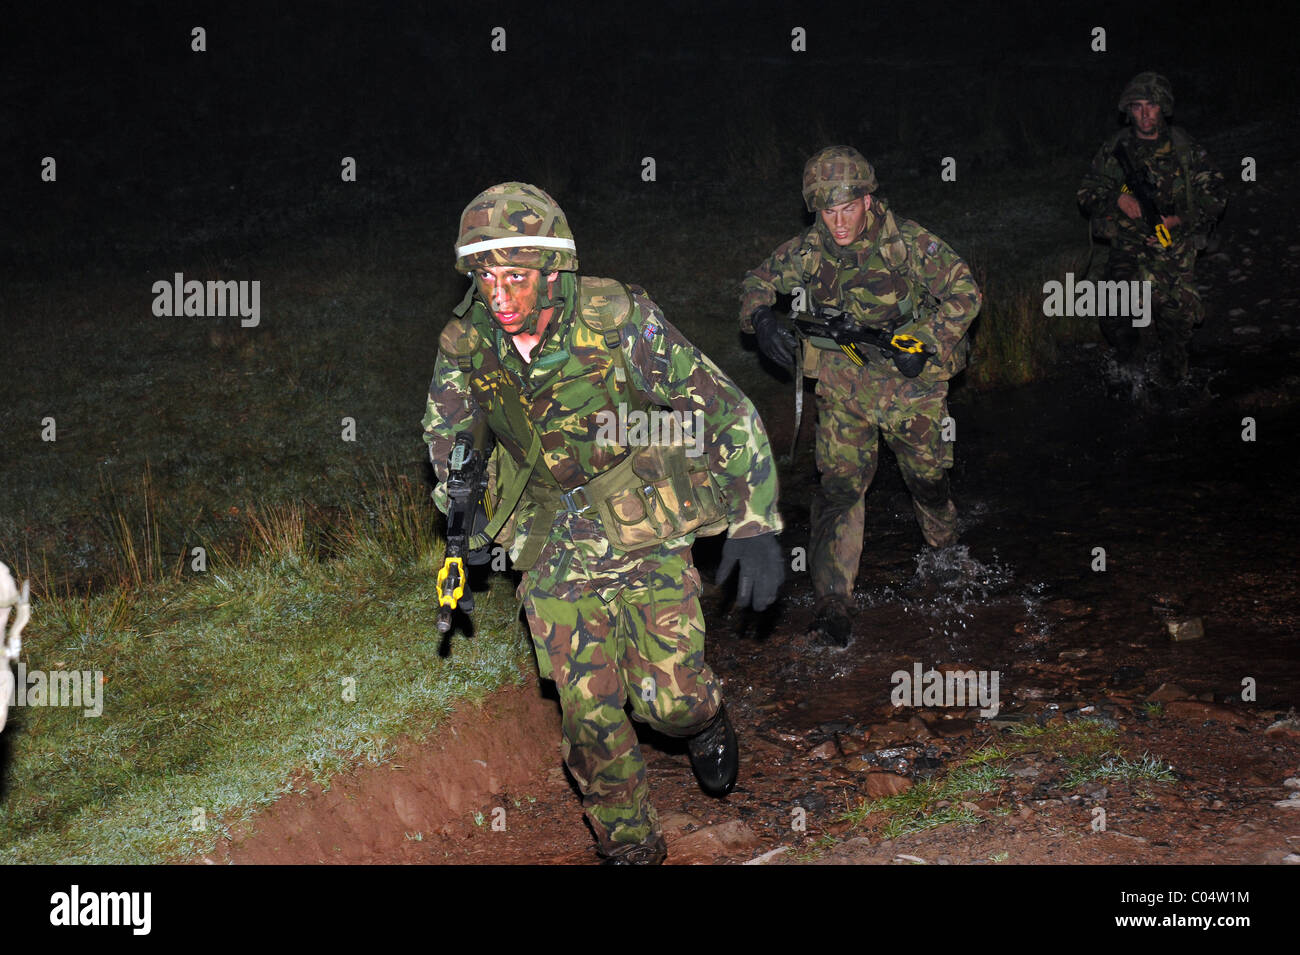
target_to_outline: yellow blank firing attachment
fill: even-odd
[[[861,366],[865,363],[857,352],[855,345],[852,343],[847,344],[841,344],[841,349],[856,365]]]
[[[894,347],[901,351],[911,354],[921,353],[924,348],[924,342],[920,339],[914,336],[907,334],[898,334],[892,338],[891,343]]]
[[[1161,246],[1168,248],[1171,244],[1171,236],[1167,227],[1162,223],[1155,227],[1155,234],[1159,241]]]
[[[458,557],[446,558],[438,573],[436,583],[439,596],[439,605],[455,609],[464,592],[465,570],[462,558]],[[450,587],[445,586],[449,577],[454,578]]]

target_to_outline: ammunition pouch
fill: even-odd
[[[801,347],[797,350],[797,354],[801,354],[802,371],[804,376],[815,379],[819,377],[821,365],[821,356],[823,351],[840,351],[839,346],[831,337],[811,335],[800,329],[795,324],[794,329],[800,340]],[[792,313],[791,318],[797,318]]]
[[[808,347],[809,343],[805,343],[801,350],[803,371],[804,376],[815,379],[819,377],[820,373],[822,348],[818,347]]]
[[[632,450],[621,462],[580,487],[568,490],[533,483],[526,495],[541,506],[528,545],[536,541],[538,552],[546,535],[546,512],[584,514],[594,511],[611,543],[620,550],[632,551],[694,533],[705,536],[723,532],[727,526],[725,507],[705,457],[688,458],[682,445],[653,445]],[[527,568],[536,558],[527,544],[515,566]]]
[[[629,456],[630,471],[636,482],[607,497],[601,512],[601,518],[611,539],[622,548],[633,549],[683,536],[693,532],[705,536],[725,531],[727,524],[723,500],[715,483],[706,456],[689,458],[681,445],[657,445],[638,449]]]

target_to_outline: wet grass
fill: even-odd
[[[790,850],[787,857],[790,862],[801,864],[807,864],[818,860],[837,844],[837,840],[831,835],[822,835],[816,839],[809,841],[797,848]]]
[[[1055,721],[1043,726],[1026,723],[1015,724],[1009,730],[1010,741],[1005,744],[1003,750],[1008,756],[1036,753],[1050,759],[1060,756],[1068,760],[1085,761],[1103,758],[1117,746],[1118,729],[1099,720],[1084,718],[1072,721]]]
[[[1168,765],[1149,754],[1145,754],[1137,760],[1121,757],[1106,758],[1098,764],[1079,768],[1073,771],[1065,780],[1064,788],[1072,789],[1090,781],[1136,782],[1140,781],[1175,782],[1176,777]]]
[[[205,278],[252,278],[263,282],[263,313],[258,327],[242,328],[236,318],[157,318],[150,310],[152,274],[119,275],[70,283],[11,282],[0,293],[0,308],[19,326],[10,339],[11,373],[0,380],[0,433],[5,436],[6,457],[0,469],[0,535],[7,561],[27,575],[82,589],[172,577],[196,545],[238,551],[247,530],[242,514],[284,501],[308,502],[319,511],[344,511],[385,466],[418,486],[427,480],[418,422],[437,344],[428,291],[413,287],[414,266],[398,247],[378,248],[364,235],[303,248],[285,244],[256,258],[201,254],[165,269]],[[53,419],[53,440],[42,440],[41,420]]]
[[[981,812],[1010,813],[1010,806],[997,805],[990,810],[982,810],[971,800],[995,794],[1002,795],[1007,781],[1014,777],[1008,764],[1015,759],[1032,755],[1049,762],[1060,759],[1068,769],[1062,788],[1071,790],[1091,781],[1170,782],[1176,779],[1168,766],[1148,753],[1134,761],[1119,750],[1117,729],[1096,720],[1083,719],[1067,723],[1052,723],[1044,727],[1022,724],[1012,727],[1008,734],[976,750],[954,766],[941,778],[919,782],[903,793],[874,800],[863,800],[841,818],[859,827],[878,814],[884,815],[881,838],[890,839],[950,824],[973,826],[985,822]]]
[[[1144,754],[1135,760],[1125,755],[1118,746],[1118,730],[1099,721],[1085,719],[1070,723],[1041,727],[1018,725],[1011,731],[1019,738],[1009,751],[1014,754],[1039,753],[1046,758],[1062,758],[1069,771],[1062,785],[1066,789],[1074,789],[1089,781],[1147,781],[1172,782],[1176,778],[1166,764],[1150,754]]]
[[[874,800],[865,800],[841,818],[858,826],[870,816],[881,812],[888,817],[881,832],[881,839],[892,839],[949,824],[978,825],[983,821],[968,798],[999,792],[1005,779],[1010,775],[1008,771],[989,762],[958,764],[942,779],[921,781],[903,793]]]
[[[0,861],[8,863],[153,863],[206,852],[237,823],[282,795],[361,765],[389,760],[400,737],[424,738],[459,701],[480,699],[502,684],[520,682],[529,657],[508,580],[499,576],[477,602],[472,640],[457,631],[447,651],[434,627],[436,597],[434,578],[442,547],[416,518],[425,501],[398,485],[370,490],[346,518],[319,535],[300,505],[269,506],[251,517],[246,559],[182,579],[168,579],[81,596],[40,596],[33,601],[33,626],[25,633],[24,658],[29,670],[90,672],[102,677],[102,715],[90,718],[80,706],[14,707],[2,743],[6,751],[0,812]],[[327,541],[332,556],[322,558],[312,540]]]
[[[977,262],[974,267],[986,300],[972,332],[973,352],[967,376],[969,386],[978,391],[1025,385],[1049,376],[1056,364],[1082,344],[1099,340],[1096,321],[1091,319],[1048,318],[1043,315],[1043,283],[1056,280],[1073,266],[1073,260],[1062,259],[1060,263],[1044,266],[1039,275],[1031,277],[1011,275],[997,270],[983,270]]]

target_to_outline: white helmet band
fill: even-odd
[[[572,239],[556,237],[515,235],[501,238],[484,240],[457,247],[455,251],[458,258],[496,249],[526,247],[563,250],[576,253],[576,245]]]

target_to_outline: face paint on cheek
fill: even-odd
[[[509,334],[517,334],[525,328],[538,310],[541,274],[529,271],[522,273],[504,269],[500,271],[493,270],[487,277],[480,277],[480,297],[487,303],[495,321]]]

